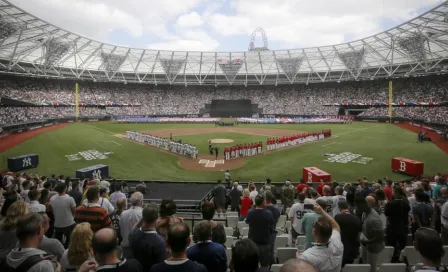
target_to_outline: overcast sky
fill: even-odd
[[[442,0],[9,0],[21,8],[49,22],[71,31],[103,42],[132,47],[170,50],[241,51],[247,50],[251,34],[256,27],[261,27],[266,31],[270,49],[297,48],[340,43],[368,36],[390,28],[416,16],[443,2]],[[256,46],[261,46],[262,42],[260,34],[256,40]]]

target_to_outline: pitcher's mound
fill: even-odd
[[[210,139],[211,143],[218,144],[233,143],[235,141],[231,139],[211,139],[211,141]]]

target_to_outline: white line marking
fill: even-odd
[[[209,160],[201,159],[199,162],[199,164],[206,164],[210,161]]]
[[[114,141],[104,141],[107,142],[114,143],[116,145],[120,146],[123,145]]]
[[[215,163],[218,164],[224,164],[224,160],[216,160]]]
[[[204,166],[207,167],[215,167],[215,161],[210,161]]]
[[[333,136],[338,136],[346,134],[351,134],[351,133],[360,131],[376,127],[381,126],[381,124],[379,125],[377,125],[365,128],[355,130],[342,133],[335,135]]]
[[[335,142],[321,146],[324,147],[334,144],[339,144],[336,142]]]
[[[84,125],[98,130],[113,134],[117,134],[116,133],[111,131],[102,129],[91,125],[86,124],[82,124]]]

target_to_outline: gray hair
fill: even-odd
[[[237,188],[238,186],[238,182],[234,182],[233,185],[234,188]]]
[[[130,199],[131,205],[134,206],[142,205],[143,203],[143,194],[140,192],[135,192],[131,195]]]

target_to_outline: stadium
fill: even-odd
[[[403,185],[425,180],[432,185],[448,176],[448,1],[436,6],[412,19],[375,35],[345,43],[306,48],[270,50],[266,33],[262,28],[255,29],[249,41],[249,50],[228,52],[172,51],[125,47],[94,40],[58,27],[14,5],[14,1],[0,0],[0,174],[6,190],[22,179],[40,181],[42,176],[61,175],[60,180],[89,183],[125,181],[131,193],[143,185],[145,200],[160,204],[162,199],[169,196],[178,202],[178,209],[191,228],[199,221],[201,205],[216,200],[215,187],[217,180],[226,180],[231,190],[230,180],[257,186],[282,187],[287,179],[295,186],[300,182],[316,187],[321,184],[366,184],[384,186],[388,180]],[[232,236],[246,227],[223,216],[222,220]],[[283,214],[284,221],[276,224],[288,238],[291,221]],[[263,45],[256,45],[256,36],[262,36]]]

